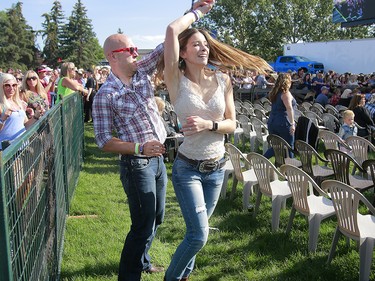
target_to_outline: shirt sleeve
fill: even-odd
[[[92,112],[94,123],[95,140],[99,148],[103,148],[105,144],[113,138],[112,132],[113,124],[112,126],[113,115],[113,111],[110,102],[109,98],[105,92],[101,92],[96,95],[93,104],[93,108]]]
[[[138,62],[138,70],[141,71],[145,72],[149,75],[153,74],[153,73],[155,70],[160,57],[163,54],[164,50],[164,44],[162,43],[163,44],[159,44],[152,52],[147,55],[142,59]]]

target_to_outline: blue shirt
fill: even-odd
[[[325,106],[328,102],[328,96],[324,94],[321,93],[316,97],[315,102],[321,104],[323,106]]]

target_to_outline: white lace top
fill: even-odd
[[[216,72],[216,78],[218,82],[218,86],[216,91],[207,103],[204,102],[200,93],[201,89],[197,84],[191,81],[183,75],[180,76],[180,87],[178,91],[174,108],[178,116],[181,125],[184,125],[188,116],[198,116],[204,119],[216,121],[220,121],[224,119],[225,105],[225,99],[224,95],[225,91],[225,81],[222,73]],[[223,134],[207,130],[188,136],[185,136],[183,142],[179,148],[179,152],[190,159],[197,160],[204,160],[208,159],[219,158],[223,156],[225,151]]]

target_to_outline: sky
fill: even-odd
[[[133,0],[81,0],[87,11],[87,17],[92,20],[93,31],[95,32],[101,46],[109,35],[116,33],[120,29],[131,38],[136,46],[141,49],[153,49],[164,40],[167,25],[175,19],[184,14],[185,11],[191,7],[191,0],[177,0],[173,1],[161,0],[145,0],[141,1]],[[44,19],[42,14],[51,12],[53,0],[19,0],[23,3],[22,8],[22,12],[27,22],[34,30],[41,30]],[[65,19],[69,17],[77,0],[60,0]],[[16,0],[0,0],[0,10],[3,11],[12,7],[12,4],[19,2]],[[43,46],[42,38],[38,38],[37,43],[41,49]]]

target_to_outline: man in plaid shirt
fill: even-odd
[[[118,153],[120,157],[120,176],[128,201],[132,224],[123,248],[120,261],[118,280],[140,280],[142,271],[149,273],[159,272],[165,269],[152,265],[148,252],[158,227],[162,222],[164,218],[167,176],[162,154],[166,151],[163,144],[166,138],[166,133],[156,105],[150,78],[155,70],[158,60],[164,49],[162,44],[156,47],[154,51],[137,62],[138,52],[130,38],[122,34],[114,34],[107,38],[103,47],[105,55],[111,67],[111,72],[95,97],[93,105],[93,115],[95,135],[97,145],[106,152]],[[114,130],[118,136],[112,135]]]

